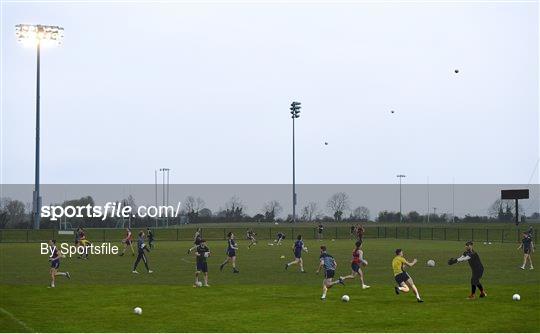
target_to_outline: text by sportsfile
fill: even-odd
[[[75,255],[79,256],[88,254],[95,255],[118,255],[119,251],[118,246],[115,246],[110,243],[102,243],[99,245],[94,245],[94,244],[83,246],[78,246],[70,245],[67,243],[61,243],[59,250],[63,257],[67,256],[71,257]],[[51,246],[47,243],[40,243],[40,252],[42,255],[53,254],[55,246]]]

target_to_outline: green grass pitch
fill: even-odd
[[[224,260],[226,243],[222,241],[208,242],[213,255],[209,259],[211,288],[193,288],[194,257],[186,254],[189,242],[157,242],[156,247],[149,255],[150,266],[155,272],[148,275],[141,263],[138,276],[131,273],[133,256],[94,256],[89,260],[63,258],[61,269],[72,273],[71,281],[59,276],[56,289],[46,288],[49,282],[47,255],[39,255],[39,244],[0,244],[0,332],[38,331],[43,332],[540,332],[540,270],[519,270],[523,255],[516,249],[517,244],[475,244],[485,267],[483,283],[488,293],[488,298],[471,301],[465,299],[469,292],[470,271],[467,262],[448,267],[446,260],[463,252],[463,242],[383,239],[367,239],[363,250],[370,265],[365,269],[366,281],[372,288],[363,291],[358,280],[348,280],[345,286],[336,286],[331,289],[325,302],[320,300],[322,276],[316,274],[320,241],[306,240],[309,251],[304,257],[307,274],[300,274],[294,266],[285,272],[284,264],[292,259],[291,240],[287,239],[282,246],[268,246],[266,241],[260,241],[253,249],[247,250],[247,241],[239,239],[238,266],[241,274],[233,274],[229,266],[221,273],[218,264]],[[426,303],[418,304],[412,293],[396,296],[393,290],[394,283],[390,263],[396,247],[403,248],[408,259],[418,258],[419,263],[409,270]],[[348,240],[330,241],[325,242],[338,264],[337,274],[350,273],[350,258],[353,242]],[[132,311],[137,305],[143,308],[142,316],[134,315]],[[424,265],[428,259],[434,259],[437,264],[433,269]],[[340,302],[342,294],[348,294],[351,299],[348,303]],[[521,302],[511,301],[514,293],[521,294]]]

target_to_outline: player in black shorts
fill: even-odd
[[[468,241],[465,245],[465,252],[457,259],[453,258],[449,259],[448,264],[451,265],[460,262],[468,261],[472,272],[471,283],[471,293],[468,298],[471,300],[476,298],[475,294],[477,286],[480,291],[480,297],[482,298],[487,296],[486,292],[480,281],[483,275],[484,269],[479,256],[477,252],[473,248],[473,241]]]
[[[197,229],[194,236],[194,244],[187,252],[187,254],[189,254],[195,249],[196,249],[202,239],[202,233],[201,228],[197,228]]]
[[[53,288],[55,287],[55,277],[58,276],[63,276],[69,279],[71,277],[70,276],[69,272],[62,272],[58,271],[58,269],[60,265],[60,259],[62,256],[60,252],[57,248],[56,246],[56,242],[53,238],[53,240],[49,240],[49,247],[51,254],[49,257],[50,265],[51,284],[50,287]]]
[[[276,236],[276,240],[274,240],[274,243],[268,245],[272,245],[273,246],[274,244],[281,245],[281,242],[285,239],[286,235],[284,233],[280,232],[278,232]]]
[[[520,245],[517,250],[522,249],[523,249],[524,256],[523,260],[523,264],[520,268],[525,271],[525,267],[526,265],[528,259],[529,261],[530,266],[530,270],[534,269],[531,256],[534,251],[534,244],[532,238],[532,233],[526,232],[523,233],[523,238]]]
[[[322,241],[323,237],[323,235],[324,227],[322,223],[320,223],[317,228],[317,236],[319,241]]]
[[[233,269],[233,273],[239,273],[239,271],[236,267],[236,252],[238,249],[238,247],[236,243],[234,234],[230,231],[228,234],[228,244],[226,254],[227,252],[227,258],[220,266],[220,271],[223,271],[224,266],[230,262],[232,265]]]
[[[208,246],[207,248],[206,240],[202,239],[201,240],[195,251],[196,259],[196,263],[195,282],[194,287],[198,287],[200,284],[199,277],[200,273],[204,273],[204,282],[203,286],[209,287],[208,282],[208,271],[207,258],[211,255]]]

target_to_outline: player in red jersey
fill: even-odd
[[[354,279],[357,274],[360,278],[360,280],[362,285],[362,289],[366,289],[371,286],[366,285],[364,281],[364,276],[361,267],[362,265],[367,266],[368,262],[363,258],[363,252],[361,248],[361,241],[356,241],[355,246],[356,246],[353,250],[351,263],[352,273],[347,276],[341,277],[342,280],[350,279]]]
[[[122,242],[124,244],[124,248],[122,252],[118,255],[123,256],[128,246],[130,246],[132,254],[133,257],[135,255],[132,240],[132,233],[130,229],[128,228],[126,228],[126,235]]]

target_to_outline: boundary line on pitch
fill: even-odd
[[[5,314],[14,321],[26,330],[30,332],[31,332],[35,333],[36,331],[30,327],[24,322],[20,320],[11,313],[5,309],[1,307],[0,308],[0,312],[4,313]]]

